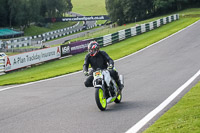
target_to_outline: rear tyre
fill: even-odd
[[[120,103],[122,99],[122,93],[120,93],[117,97],[114,102],[116,103]]]
[[[106,109],[107,105],[106,97],[105,99],[104,96],[102,88],[96,88],[95,93],[95,97],[96,103],[98,107],[101,111],[104,111]]]

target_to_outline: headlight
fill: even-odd
[[[102,85],[102,79],[96,79],[96,85]]]

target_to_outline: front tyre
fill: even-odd
[[[96,103],[98,107],[101,111],[104,111],[106,109],[107,105],[106,97],[105,99],[104,96],[102,88],[96,88],[95,93],[95,97]]]
[[[114,102],[116,103],[120,103],[122,99],[122,93],[118,94],[118,95]]]

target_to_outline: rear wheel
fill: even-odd
[[[122,93],[118,94],[118,95],[114,102],[116,103],[120,103],[122,99]]]
[[[104,111],[106,109],[107,105],[106,97],[105,99],[104,96],[102,88],[96,88],[95,95],[96,105],[97,103],[98,108],[102,111]]]

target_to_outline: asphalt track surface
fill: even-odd
[[[125,88],[123,92],[123,101],[119,104],[113,103],[109,104],[106,111],[102,112],[97,108],[94,96],[95,90],[92,88],[86,88],[82,85],[85,78],[82,73],[78,72],[77,73],[50,80],[12,88],[8,90],[0,91],[0,133],[95,133],[121,133],[125,132],[161,103],[197,72],[200,68],[200,63],[199,59],[200,51],[200,30],[200,21],[190,27],[152,46],[136,54],[115,62],[115,66],[120,73],[124,75],[125,79]],[[188,91],[199,79],[199,76],[186,90],[158,115],[156,117],[160,115],[178,101],[182,95]]]

